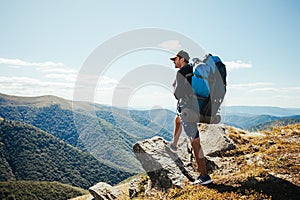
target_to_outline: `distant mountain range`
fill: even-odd
[[[298,108],[285,108],[266,106],[229,106],[223,108],[222,113],[223,113],[222,118],[222,123],[243,129],[254,130],[265,129],[269,126],[275,125],[295,123],[299,123],[300,109]]]
[[[300,115],[300,108],[285,108],[266,106],[226,106],[224,108],[226,115],[229,114],[233,114],[238,115],[242,114],[243,115],[266,115],[282,117],[285,116]]]
[[[290,116],[280,117],[268,115],[251,115],[243,114],[245,115],[239,114],[228,114],[222,118],[222,123],[242,129],[251,130],[255,130],[255,131],[269,128],[276,125],[284,125],[291,124],[300,123],[300,115],[296,115]]]

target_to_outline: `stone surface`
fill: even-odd
[[[167,142],[161,137],[155,137],[138,142],[133,146],[133,150],[138,160],[141,162],[142,166],[152,181],[152,186],[167,189],[173,187],[173,186],[183,188],[185,181],[194,181],[198,174],[193,167],[195,161],[189,138],[181,136],[178,146],[178,150],[174,153],[166,146]],[[222,152],[235,148],[234,144],[229,139],[226,134],[226,127],[222,125],[200,125],[199,129],[202,147],[204,150],[204,154],[207,159],[207,169],[212,170],[217,168],[214,156],[222,155]]]
[[[200,124],[199,127],[199,133],[201,141],[201,145],[203,149],[205,157],[206,156],[214,157],[222,155],[223,152],[234,149],[236,148],[234,144],[227,135],[226,133],[228,128],[224,125],[214,124]]]
[[[194,169],[196,166],[193,151],[190,143],[190,139],[186,136],[182,135],[179,140],[177,152],[173,153],[167,146],[167,142],[161,137],[155,137],[140,141],[133,145],[133,150],[137,159],[139,160],[143,168],[147,173],[151,181],[138,179],[130,181],[128,189],[129,195],[132,198],[141,193],[146,193],[152,188],[167,189],[173,187],[183,188],[186,182],[192,182],[199,174]],[[235,148],[235,146],[226,134],[228,127],[221,125],[214,125],[200,124],[199,129],[201,144],[206,159],[207,169],[210,172],[218,168],[220,157],[225,151]],[[115,187],[113,187],[106,183],[101,182],[90,188],[89,191],[93,196],[95,200],[100,200],[115,199],[122,195],[121,191]]]
[[[104,182],[100,182],[95,185],[89,188],[89,192],[91,193],[94,198],[94,200],[110,200],[117,199],[122,193],[121,191],[108,184]]]
[[[141,163],[143,167],[149,176],[154,186],[162,188],[169,188],[173,186],[183,187],[184,180],[193,180],[193,169],[190,161],[191,157],[191,149],[186,141],[181,144],[178,149],[177,153],[173,153],[166,145],[166,141],[160,137],[153,137],[153,138],[142,141],[137,142],[133,147],[134,152],[137,158]]]

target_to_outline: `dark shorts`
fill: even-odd
[[[182,125],[186,134],[191,138],[194,139],[199,138],[199,133],[197,123],[193,122],[192,123],[190,122],[186,122],[182,121]]]
[[[199,134],[198,127],[196,122],[185,122],[181,117],[182,125],[183,127],[185,132],[190,138],[194,139],[199,138]],[[177,115],[180,116],[182,108],[182,105],[181,107],[180,102],[178,102],[177,105]]]

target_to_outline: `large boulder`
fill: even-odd
[[[235,148],[235,146],[233,142],[227,135],[227,129],[228,127],[224,125],[214,124],[199,124],[198,128],[201,141],[201,145],[205,156],[216,157],[216,156],[220,156],[225,152],[229,150],[231,150]]]
[[[190,159],[191,159],[191,152],[187,142],[182,143],[178,150],[178,153],[174,153],[166,146],[167,142],[163,138],[159,137],[154,137],[152,138],[137,142],[133,147],[134,152],[138,160],[141,162],[142,166],[149,176],[154,186],[161,188],[169,188],[173,186],[183,187],[184,180],[193,180],[193,170]]]
[[[174,186],[183,188],[185,181],[192,181],[196,178],[198,174],[194,169],[195,161],[189,138],[181,136],[176,154],[171,152],[167,146],[167,142],[161,137],[155,137],[138,142],[133,146],[133,150],[138,160],[141,162],[142,166],[152,181],[152,186],[167,189]],[[207,163],[207,169],[213,169],[217,168],[216,164],[211,157],[221,155],[222,153],[235,147],[226,134],[226,127],[222,125],[200,125],[199,128],[202,148],[204,149],[204,155],[208,158]]]
[[[94,200],[111,200],[119,198],[122,194],[122,192],[116,188],[104,182],[100,182],[95,185],[89,188],[89,192],[91,193],[94,198]]]

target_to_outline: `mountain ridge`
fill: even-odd
[[[251,115],[249,114],[256,115],[265,115],[280,116],[278,117],[283,116],[300,115],[300,108],[288,108],[272,106],[225,106],[224,109],[226,114],[233,114],[231,113],[238,114],[246,114]]]
[[[268,123],[271,127],[272,122],[275,123],[285,125],[289,125],[288,121],[292,124],[299,122],[299,119],[300,115],[284,116],[261,115],[257,115],[239,114],[228,114],[222,119],[222,123],[242,129],[249,130],[259,130],[261,126],[262,127],[267,128]]]

